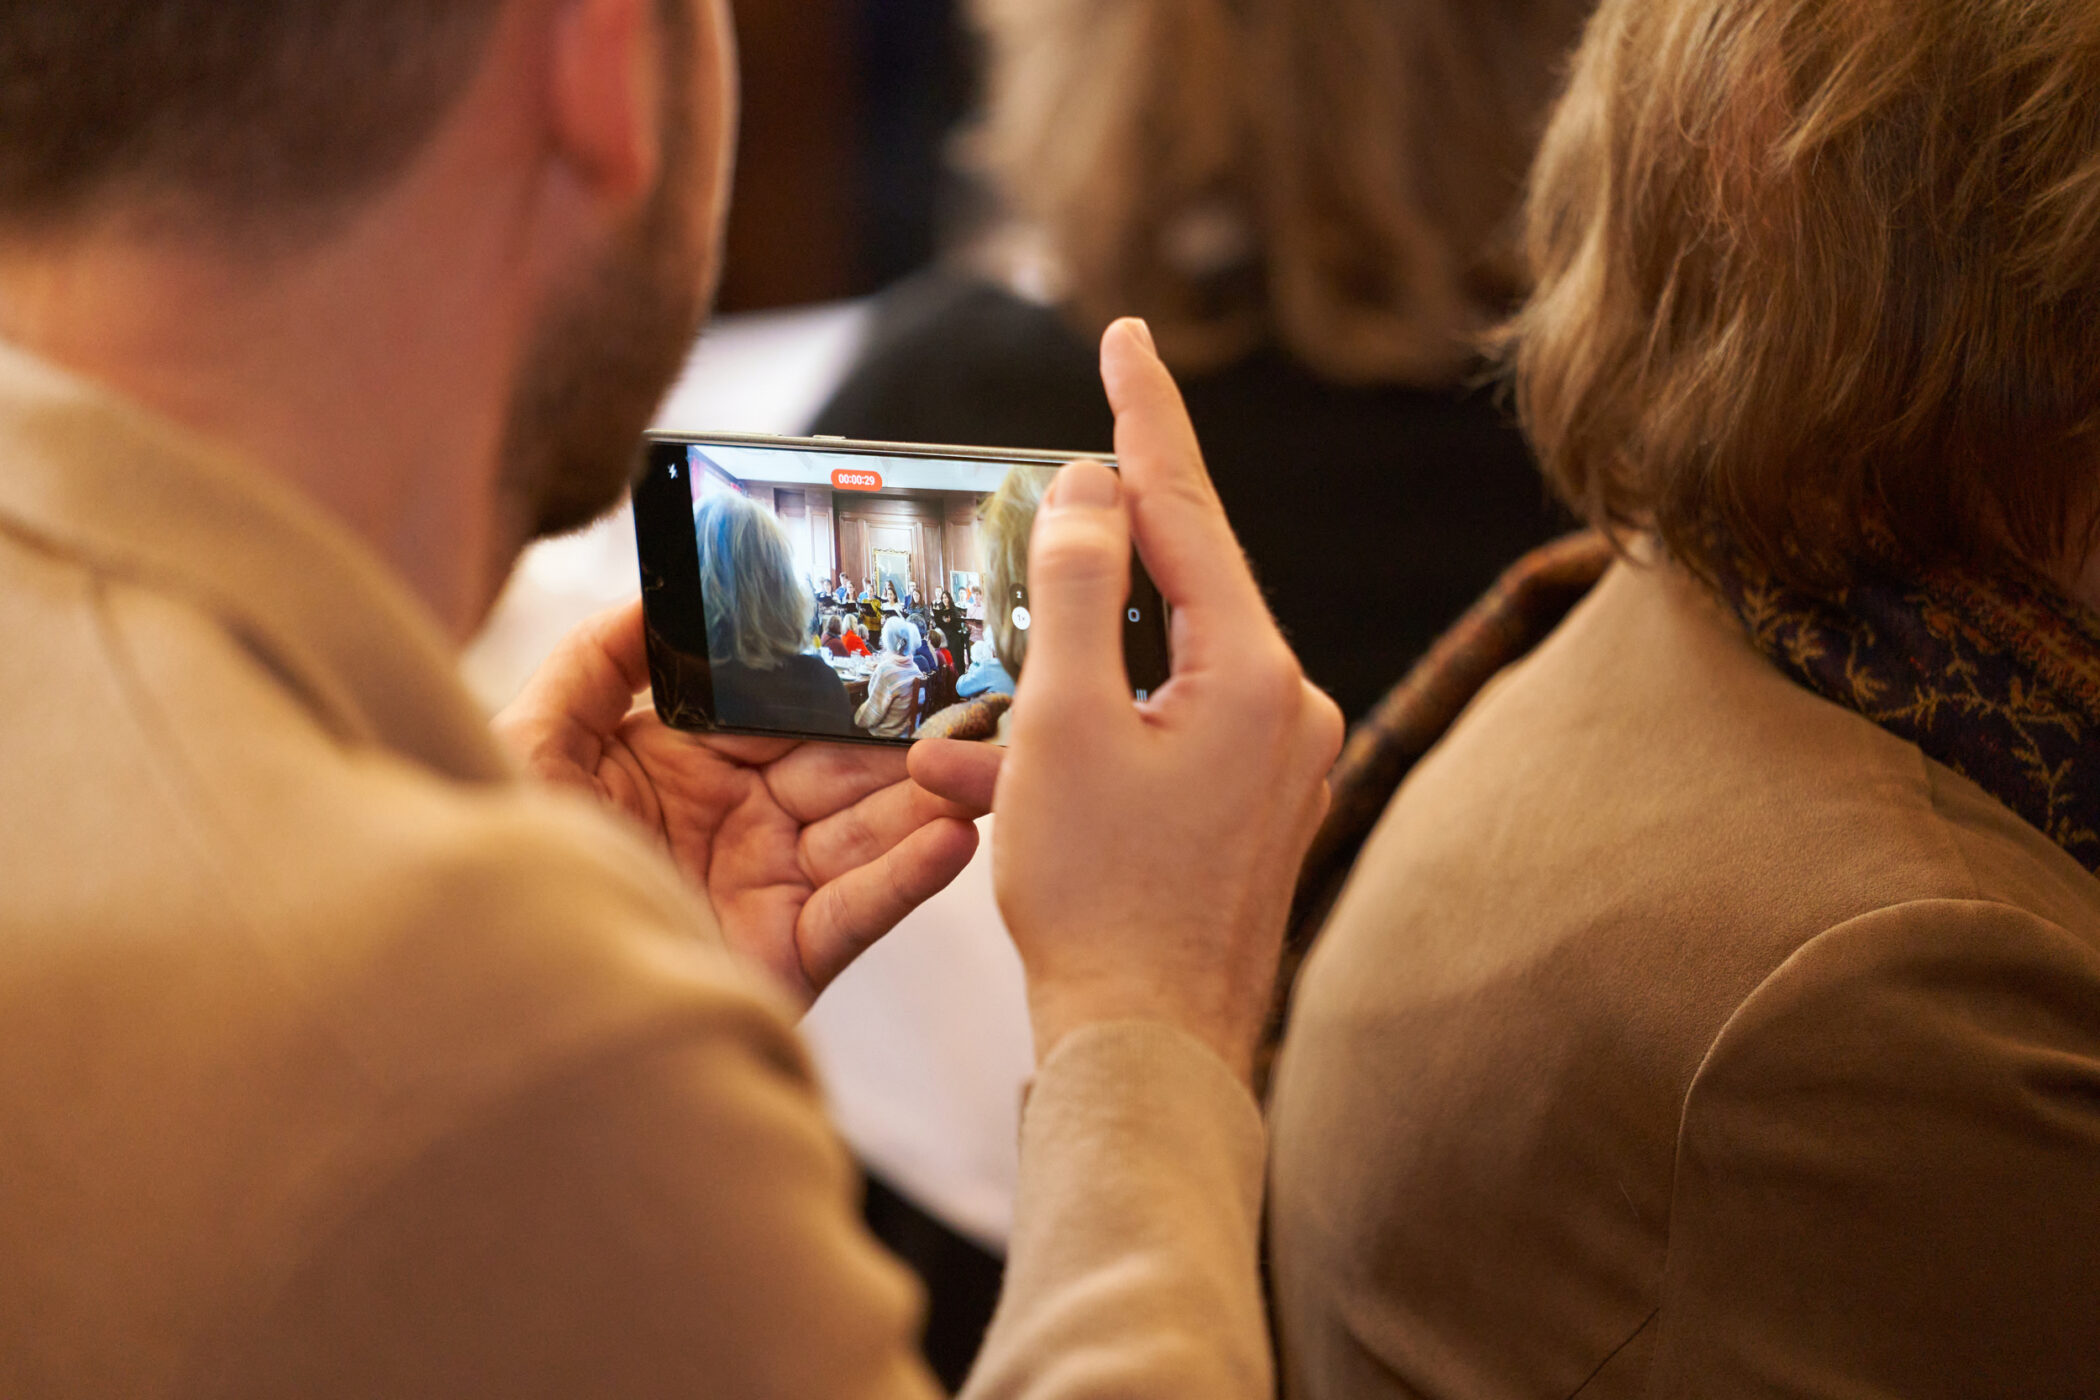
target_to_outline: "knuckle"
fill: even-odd
[[[1249,660],[1247,668],[1252,696],[1263,710],[1280,718],[1287,716],[1302,702],[1303,676],[1295,656],[1279,642],[1262,648]]]
[[[1090,522],[1074,522],[1066,527],[1042,532],[1033,544],[1029,569],[1032,586],[1065,589],[1089,589],[1117,584],[1125,567],[1123,547],[1109,538],[1110,531]]]

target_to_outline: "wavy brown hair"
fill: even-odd
[[[1021,229],[1039,241],[1059,275],[1054,291],[1089,333],[1122,314],[1143,314],[1178,369],[1211,369],[1270,342],[1337,380],[1448,384],[1477,361],[1482,334],[1508,313],[1526,286],[1516,235],[1523,180],[1565,59],[1592,0],[975,0],[989,58],[987,112],[968,149]]]
[[[1560,492],[1584,515],[1615,530],[1652,529],[1694,566],[1718,548],[1745,549],[1780,576],[1811,587],[1839,587],[1894,547],[1912,565],[2017,558],[2053,573],[2092,546],[2100,462],[2100,6],[2089,0],[1602,0],[1540,154],[1527,219],[1537,293],[1509,332],[1522,415]]]

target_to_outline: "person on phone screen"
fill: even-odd
[[[768,511],[740,494],[724,493],[709,496],[694,513],[716,712],[726,724],[848,736],[853,734],[852,707],[837,673],[804,645],[814,612],[807,595],[795,583],[791,547],[781,523]]]
[[[1034,640],[1009,754],[951,742],[899,749],[688,735],[655,715],[638,601],[580,628],[491,726],[460,683],[455,648],[481,625],[526,540],[569,532],[617,506],[647,420],[689,354],[716,282],[735,118],[727,8],[713,0],[367,0],[355,5],[209,0],[15,0],[0,25],[0,821],[0,1394],[267,1397],[839,1396],[931,1400],[913,1284],[860,1225],[857,1188],[793,1023],[855,957],[965,867],[996,786],[1003,908],[1029,972],[1039,1060],[1021,1145],[1024,1191],[1001,1326],[965,1393],[1018,1400],[1269,1395],[1258,1247],[1264,1136],[1250,1081],[1293,875],[1319,819],[1341,720],[1303,681],[1214,503],[1172,380],[1134,324],[1103,340],[1103,379],[1122,421],[1124,476],[1085,463],[1064,472],[1036,519]],[[1176,686],[1141,711],[1121,678],[1121,605],[1134,543],[1179,611]],[[732,497],[700,509],[712,574],[765,604],[769,528]],[[723,618],[734,666],[801,644],[808,587],[788,568],[781,627]]]
[[[916,690],[926,671],[913,656],[919,644],[913,628],[901,619],[891,618],[884,626],[876,668],[869,680],[868,696],[853,716],[855,724],[872,737],[891,739],[909,737],[914,726]]]
[[[921,631],[917,624],[906,621],[912,635],[912,655],[915,663],[923,673],[930,674],[939,668],[939,660],[932,644]]]
[[[961,698],[974,698],[985,694],[1013,695],[1016,687],[1015,682],[998,657],[991,642],[979,641],[973,646],[971,664],[958,679],[957,692]]]

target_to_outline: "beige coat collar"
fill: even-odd
[[[170,423],[12,347],[0,343],[0,528],[111,575],[181,598],[208,612],[287,684],[328,730],[346,743],[381,745],[456,778],[494,782],[510,771],[487,733],[486,718],[458,679],[455,655],[433,615],[365,544],[297,492]]]

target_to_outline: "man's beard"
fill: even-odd
[[[618,503],[631,481],[642,434],[683,364],[705,318],[708,297],[704,250],[691,246],[693,188],[686,154],[691,133],[688,112],[672,112],[667,123],[664,179],[634,223],[600,265],[542,314],[520,376],[506,432],[501,488],[507,516],[532,540],[563,534],[590,524]]]

